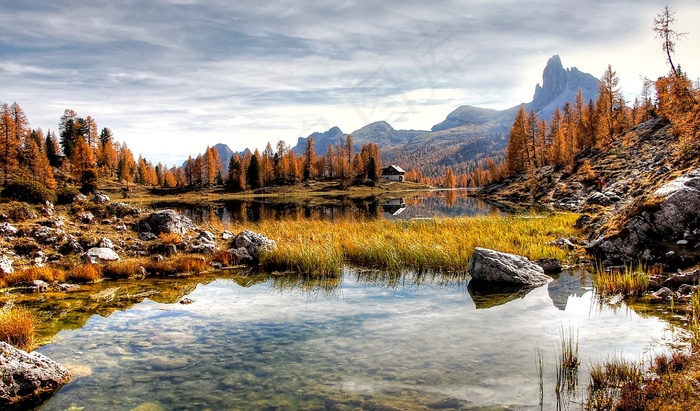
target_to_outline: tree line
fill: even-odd
[[[234,155],[225,170],[216,147],[207,147],[203,154],[188,158],[184,165],[169,167],[161,162],[155,165],[140,155],[136,158],[125,143],[116,142],[110,128],[98,128],[96,120],[92,116],[81,117],[74,110],[66,109],[60,118],[58,131],[45,133],[40,129],[33,129],[19,103],[0,104],[0,169],[3,187],[16,180],[34,180],[51,189],[57,188],[57,180],[64,185],[78,185],[85,191],[94,191],[99,177],[118,181],[127,190],[132,184],[168,188],[182,187],[199,188],[214,185],[225,185],[232,191],[256,189],[272,185],[292,184],[309,179],[339,179],[343,185],[365,181],[377,182],[381,174],[380,152],[376,144],[370,143],[363,145],[359,152],[354,152],[354,143],[351,135],[331,146],[325,156],[316,155],[314,140],[309,137],[304,155],[296,155],[282,139],[274,150],[269,142],[261,154],[258,150]]]

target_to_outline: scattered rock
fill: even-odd
[[[60,247],[59,250],[62,254],[66,255],[74,253],[81,253],[85,251],[82,246],[77,240],[73,238],[69,238],[67,242]]]
[[[559,238],[554,241],[551,244],[558,247],[562,249],[571,250],[575,248],[575,246],[570,240],[563,238]]]
[[[1,255],[0,258],[0,275],[6,275],[11,274],[14,272],[14,268],[12,266],[13,261],[9,259],[6,255]]]
[[[158,237],[154,234],[150,232],[140,232],[138,235],[140,240],[145,241],[152,241],[157,240]]]
[[[104,194],[100,193],[96,193],[94,197],[93,198],[93,202],[96,204],[107,204],[111,201],[110,197]]]
[[[41,226],[34,231],[32,236],[39,242],[45,244],[52,244],[58,241],[56,230],[45,226]]]
[[[190,298],[183,298],[179,303],[183,305],[186,305],[191,304],[195,302],[195,300]]]
[[[556,274],[562,272],[562,266],[559,260],[555,258],[544,258],[534,261],[534,263],[541,267],[545,274]]]
[[[115,202],[108,205],[107,209],[109,213],[119,218],[127,216],[137,216],[141,214],[142,210],[129,204],[120,202]]]
[[[594,192],[586,199],[586,203],[596,205],[607,206],[611,205],[620,201],[620,197],[613,192],[609,191],[605,192]]]
[[[57,284],[53,287],[58,291],[63,292],[70,292],[77,291],[80,289],[80,285],[76,284]]]
[[[197,226],[187,217],[181,215],[171,209],[167,209],[152,213],[152,214],[145,218],[139,223],[140,227],[147,229],[141,231],[147,231],[157,235],[163,233],[174,233],[183,235],[190,231],[197,230]]]
[[[216,243],[214,234],[208,231],[202,231],[198,236],[189,250],[191,253],[206,254],[210,255],[215,253],[216,249]]]
[[[223,264],[219,261],[211,261],[210,264],[210,266],[216,270],[222,270],[223,268]]]
[[[156,255],[151,256],[151,260],[155,262],[159,262],[164,260],[164,258],[163,256],[159,254],[154,254]]]
[[[235,236],[233,240],[236,249],[242,248],[246,250],[250,258],[254,261],[258,261],[261,252],[268,251],[276,248],[276,243],[272,240],[262,235],[249,230],[244,230],[244,231]]]
[[[113,250],[109,248],[95,247],[96,248],[91,248],[81,255],[83,261],[95,264],[96,263],[104,261],[116,261],[120,259],[117,253]]]
[[[674,295],[673,291],[666,287],[663,287],[651,294],[650,299],[653,301],[664,301],[671,300],[674,296]]]
[[[15,235],[18,231],[18,229],[13,226],[8,222],[2,222],[4,223],[0,223],[0,235],[5,236],[11,236]]]
[[[93,223],[94,219],[95,218],[93,214],[89,212],[83,212],[77,215],[79,221],[86,224],[90,224]]]
[[[253,262],[253,259],[245,248],[239,248],[233,249],[226,250],[230,253],[232,262],[235,264],[248,264]]]
[[[225,240],[231,240],[229,239],[233,238],[233,234],[229,231],[227,230],[222,233],[222,239]]]
[[[507,283],[518,285],[539,286],[546,284],[553,279],[544,274],[544,270],[539,266],[535,264],[525,257],[513,254],[503,253],[488,249],[477,247],[469,262],[467,269],[473,280],[488,282]]]
[[[112,241],[110,239],[106,238],[102,238],[98,244],[98,247],[103,248],[105,248],[114,249],[114,245]]]
[[[147,402],[140,405],[130,410],[133,411],[167,411],[164,407],[159,404],[151,402]]]
[[[33,280],[31,283],[30,288],[31,292],[36,293],[40,293],[47,292],[49,289],[49,284],[46,282],[42,280]]]
[[[40,404],[53,394],[70,380],[71,374],[69,370],[40,353],[28,353],[13,347],[5,342],[0,342],[0,395],[0,408],[7,409],[30,409]]]
[[[682,285],[697,285],[700,281],[700,269],[696,269],[696,270],[684,273],[680,273],[672,276],[666,279],[663,283],[663,287],[677,288]]]

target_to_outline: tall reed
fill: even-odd
[[[24,308],[8,304],[0,310],[0,340],[23,350],[28,351],[33,350],[35,343],[35,335],[37,324],[37,318],[33,312]]]
[[[567,253],[549,243],[556,237],[569,237],[575,233],[573,226],[577,216],[571,214],[556,214],[547,216],[484,216],[401,221],[381,220],[336,221],[320,220],[269,220],[251,225],[230,227],[234,232],[248,228],[261,233],[276,241],[278,248],[263,254],[261,263],[268,268],[318,275],[334,275],[340,273],[344,264],[397,272],[409,270],[454,273],[466,273],[466,267],[475,247],[485,247],[504,252],[520,254],[533,259],[552,257],[564,260]]]
[[[621,269],[617,269],[607,270],[600,265],[596,266],[592,280],[596,290],[603,297],[619,294],[626,296],[637,296],[641,295],[647,291],[649,283],[649,276],[646,268],[641,263],[635,266],[631,265],[626,265]]]

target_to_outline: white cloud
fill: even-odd
[[[564,63],[599,77],[609,63],[617,71],[628,99],[632,99],[640,87],[640,76],[655,78],[669,70],[650,26],[661,6],[654,0],[594,0],[562,3],[553,0],[517,1],[450,1],[390,0],[380,3],[348,0],[340,4],[318,1],[291,2],[165,0],[110,2],[103,0],[91,2],[39,0],[22,4],[7,2],[0,5],[0,78],[2,102],[18,101],[35,127],[55,129],[65,107],[96,118],[99,126],[112,128],[118,141],[126,141],[133,151],[153,160],[174,163],[221,141],[236,150],[259,147],[281,139],[293,144],[296,138],[337,125],[349,133],[371,121],[388,120],[396,128],[428,129],[461,104],[503,109],[530,100],[548,57],[559,53]],[[678,44],[677,60],[693,78],[700,77],[699,34],[693,26],[700,18],[700,5],[690,0],[675,3],[679,30],[691,33]]]

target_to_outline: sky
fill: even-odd
[[[548,59],[557,53],[565,67],[576,67],[599,78],[609,63],[620,77],[622,90],[629,101],[640,92],[642,75],[654,79],[669,72],[660,43],[651,29],[654,17],[667,2],[652,0],[386,0],[380,1],[278,0],[40,0],[24,1],[0,0],[0,103],[19,103],[34,128],[56,131],[63,111],[72,108],[81,117],[93,116],[99,128],[110,127],[116,140],[127,144],[133,152],[155,163],[174,165],[220,142],[238,151],[284,140],[294,146],[298,138],[336,126],[348,133],[374,121],[386,120],[396,129],[428,130],[460,105],[505,109],[531,100]],[[676,12],[676,31],[689,33],[677,44],[675,59],[693,80],[700,76],[700,29],[693,30],[693,23],[700,20],[700,1],[676,0],[668,3]]]

